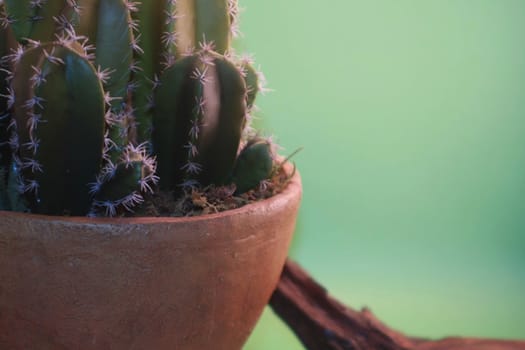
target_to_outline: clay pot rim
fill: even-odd
[[[188,217],[169,217],[165,216],[155,217],[120,217],[116,218],[106,217],[97,217],[93,218],[85,216],[58,216],[27,213],[8,211],[0,211],[0,215],[7,215],[22,219],[27,218],[36,219],[44,221],[60,221],[66,223],[89,224],[95,225],[100,224],[105,225],[109,224],[119,226],[164,223],[169,224],[202,222],[211,221],[215,219],[239,216],[249,212],[261,210],[262,207],[272,207],[278,203],[287,202],[297,196],[302,196],[302,181],[299,173],[292,164],[288,163],[283,165],[286,173],[293,175],[284,189],[276,195],[266,199],[253,202],[238,208],[215,213]]]

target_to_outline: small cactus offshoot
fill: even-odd
[[[26,211],[39,214],[113,216],[132,211],[145,200],[145,196],[160,190],[174,195],[208,186],[232,186],[238,194],[248,191],[269,177],[274,163],[270,143],[256,137],[248,124],[262,77],[253,67],[249,59],[237,57],[230,43],[238,33],[238,6],[236,0],[4,0],[0,4],[0,210]]]

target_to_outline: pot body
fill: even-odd
[[[278,282],[294,229],[301,195],[300,179],[297,173],[285,190],[272,198],[222,213],[192,218],[132,218],[110,219],[64,218],[5,212],[0,212],[0,349],[144,349],[240,349],[251,332]]]

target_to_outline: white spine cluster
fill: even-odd
[[[148,156],[145,144],[134,146],[130,144],[125,149],[117,164],[108,161],[97,178],[96,182],[90,184],[90,191],[96,199],[93,202],[92,208],[90,216],[96,216],[101,212],[108,216],[116,216],[119,207],[124,208],[127,212],[132,212],[134,207],[144,201],[143,193],[153,193],[155,185],[158,183],[159,177],[155,174],[156,170],[155,159]],[[119,170],[125,171],[127,168],[140,166],[142,175],[136,180],[137,188],[121,198],[96,198],[101,191],[105,185],[112,186],[111,182],[117,175]]]

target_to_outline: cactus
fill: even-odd
[[[131,118],[129,111],[128,96],[128,86],[131,76],[130,66],[133,60],[133,53],[134,49],[132,28],[130,27],[131,17],[127,3],[120,0],[109,0],[103,1],[83,0],[78,2],[83,14],[87,14],[79,17],[72,25],[78,27],[77,34],[87,38],[86,44],[94,48],[94,65],[99,70],[105,92],[109,98],[110,109],[106,118],[108,122],[108,134],[112,141],[112,146],[107,153],[112,162],[117,161],[129,142],[129,125]]]
[[[95,181],[101,163],[104,138],[104,93],[95,69],[85,57],[64,45],[51,43],[28,49],[21,57],[14,72],[13,89],[15,99],[14,110],[19,142],[18,152],[24,180],[24,190],[30,199],[31,211],[47,214],[68,212],[77,215],[87,212],[91,202],[88,188],[84,184]]]
[[[241,137],[246,110],[245,94],[246,90],[244,80],[236,67],[224,57],[210,52],[200,52],[181,59],[166,71],[161,78],[155,101],[154,132],[152,139],[158,158],[159,174],[162,186],[167,189],[173,189],[182,179],[187,186],[194,186],[197,182],[202,185],[215,184],[224,184],[231,174]]]
[[[261,138],[254,138],[247,143],[240,153],[235,166],[233,170],[232,179],[236,186],[236,193],[243,193],[257,186],[262,180],[266,179],[270,176],[273,169],[273,161],[274,157],[271,145],[269,141]]]
[[[237,183],[237,193],[251,189],[268,176],[272,161],[268,144],[258,139],[241,141],[250,134],[247,125],[259,86],[258,74],[247,60],[237,58],[230,45],[237,32],[237,0],[153,0],[138,2],[130,0],[4,0],[0,6],[0,210],[28,210],[33,213],[57,215],[117,215],[130,211],[144,200],[144,195],[160,189],[177,194],[188,188]],[[241,143],[247,144],[239,154]]]

